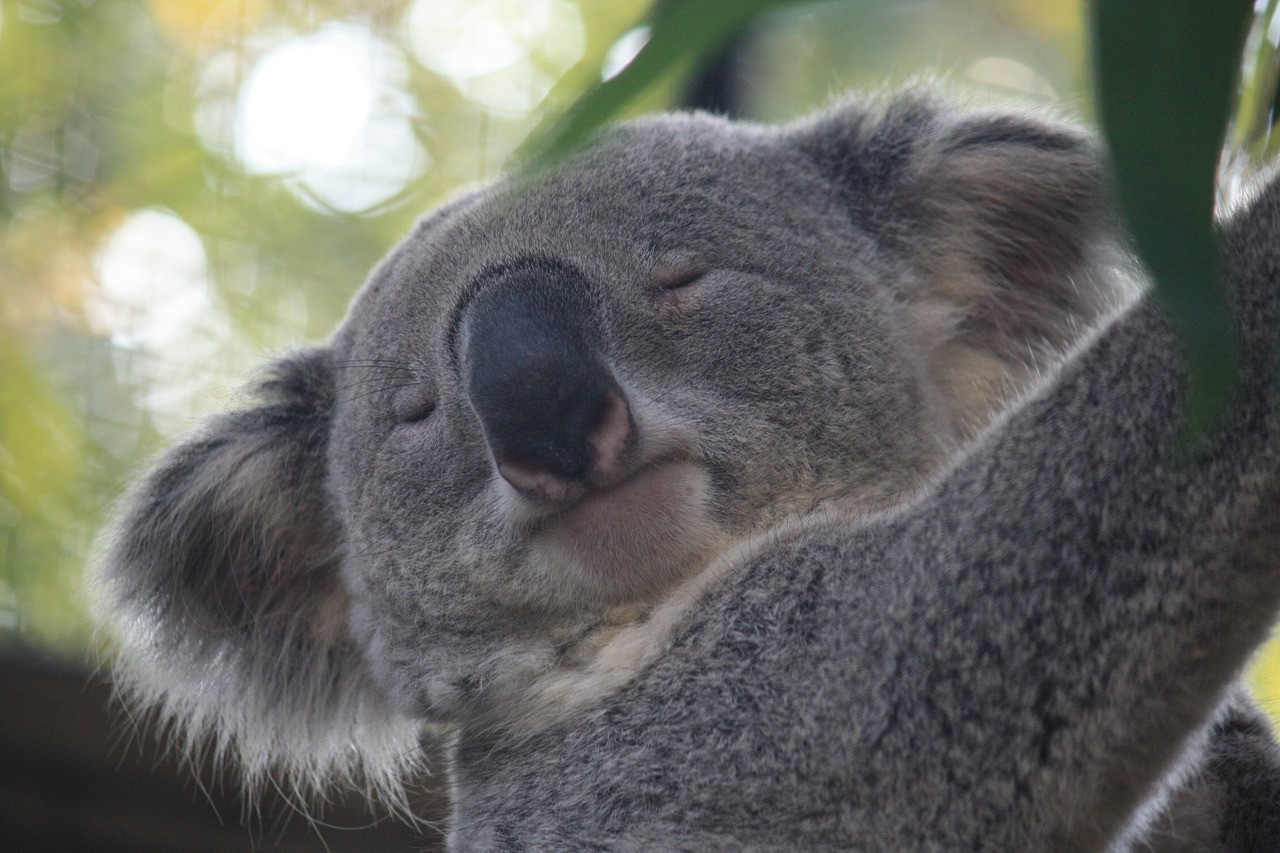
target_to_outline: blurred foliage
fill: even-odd
[[[89,638],[80,578],[113,501],[148,457],[203,414],[229,404],[225,389],[237,385],[274,351],[328,334],[368,271],[419,215],[465,185],[490,178],[543,112],[568,95],[554,95],[529,109],[492,108],[468,96],[462,84],[409,60],[408,2],[301,2],[248,0],[0,0],[0,469],[0,623],[33,642],[75,653]],[[297,185],[297,172],[261,173],[246,167],[234,137],[244,109],[241,89],[270,51],[337,22],[369,37],[369,51],[393,51],[403,77],[379,82],[432,164],[370,210],[338,211]],[[546,0],[538,8],[565,17],[582,33],[580,65],[548,68],[569,82],[593,74],[614,37],[644,9],[642,0],[603,5]],[[517,75],[539,74],[542,58],[531,50],[519,55]],[[358,160],[341,179],[358,187],[369,166]],[[475,4],[520,17],[520,2]]]
[[[774,122],[802,114],[847,89],[876,88],[934,72],[1001,99],[1062,103],[1087,120],[1092,113],[1082,0],[904,0],[900,2],[765,0],[590,0],[0,0],[0,628],[34,643],[73,654],[90,642],[79,580],[112,503],[146,459],[202,415],[232,403],[226,392],[275,351],[328,334],[370,268],[420,214],[466,186],[493,177],[541,121],[553,148],[572,144],[601,120],[676,104],[686,82],[731,43],[738,104],[750,116]],[[1177,144],[1205,101],[1184,100],[1186,79],[1171,77],[1186,51],[1220,62],[1230,27],[1188,18],[1153,23],[1132,20],[1099,48],[1151,59],[1150,75],[1102,93],[1142,101],[1139,92],[1159,91],[1126,136],[1141,145],[1156,120],[1171,146],[1160,163],[1179,163]],[[1254,29],[1231,151],[1240,154],[1237,176],[1269,156],[1276,43],[1265,23]],[[1194,216],[1203,218],[1208,165],[1201,150],[1196,159]],[[1280,683],[1280,653],[1259,668]],[[1182,19],[1175,49],[1164,42]],[[1191,15],[1217,4],[1183,4]]]
[[[647,39],[639,53],[623,68],[585,93],[564,113],[553,118],[546,127],[530,137],[535,164],[551,162],[582,143],[594,130],[613,117],[628,103],[660,80],[682,69],[686,74],[722,51],[745,26],[769,10],[806,5],[809,0],[699,0],[695,3],[684,0],[657,0],[649,10],[645,25]]]
[[[958,77],[970,88],[987,88],[992,95],[1051,101],[1065,98],[1079,107],[1085,84],[1082,14],[1077,0],[1046,2],[901,2],[784,0],[656,0],[644,20],[647,41],[632,63],[583,94],[564,114],[552,114],[527,145],[525,153],[550,160],[571,149],[651,87],[670,78],[697,74],[730,43],[743,58],[736,69],[738,86],[745,88],[745,113],[775,122],[805,112],[845,90],[876,88],[929,73]]]

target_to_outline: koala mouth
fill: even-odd
[[[645,467],[616,483],[588,491],[574,504],[560,514],[557,521],[557,527],[574,531],[574,535],[586,535],[594,531],[624,529],[632,526],[651,527],[677,520],[675,512],[695,497],[694,474],[698,469],[688,463],[669,462]]]
[[[527,538],[535,563],[544,571],[568,577],[605,600],[615,602],[647,598],[687,576],[720,550],[722,534],[709,515],[710,479],[702,467],[688,461],[672,460],[647,465],[614,484],[589,490],[574,503],[544,518]]]

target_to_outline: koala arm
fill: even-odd
[[[1024,412],[924,505],[890,549],[890,563],[905,568],[914,561],[921,581],[904,604],[917,614],[913,649],[903,656],[901,677],[916,701],[902,701],[900,723],[887,733],[897,755],[922,757],[921,778],[972,780],[972,800],[956,815],[966,822],[983,813],[991,820],[991,849],[1095,850],[1115,836],[1202,725],[1274,618],[1277,584],[1276,456],[1257,432],[1234,439],[1215,457],[1189,471],[1175,470],[1169,458],[1178,399],[1170,361],[1148,350],[1159,322],[1144,308],[1125,320],[1069,371],[1058,388]],[[1142,400],[1127,417],[1114,409],[1123,400]],[[939,709],[962,709],[983,719],[957,719]]]
[[[1275,807],[1280,801],[1280,751],[1269,719],[1246,689],[1240,686],[1230,692],[1201,738],[1201,748],[1189,755],[1162,801],[1155,801],[1149,813],[1139,850],[1154,853],[1264,853],[1280,847],[1280,816]]]
[[[879,571],[907,580],[895,603],[915,614],[896,666],[897,702],[879,747],[908,760],[902,778],[937,782],[912,785],[920,809],[952,800],[957,840],[983,826],[985,849],[1094,850],[1112,843],[1204,725],[1274,620],[1280,585],[1280,496],[1274,375],[1280,188],[1274,185],[1225,233],[1227,264],[1243,355],[1240,400],[1214,444],[1193,463],[1176,459],[1181,377],[1174,344],[1150,298],[1105,332],[1047,392],[1018,413],[929,497],[893,526]]]

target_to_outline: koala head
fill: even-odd
[[[867,514],[894,506],[940,469],[1089,325],[1120,303],[1125,279],[1091,142],[1063,125],[1000,113],[963,113],[910,95],[880,107],[849,104],[787,128],[768,128],[700,115],[666,116],[621,126],[556,170],[475,191],[427,217],[373,274],[330,342],[278,361],[244,410],[219,416],[161,460],[128,500],[99,569],[104,617],[122,637],[121,676],[140,702],[154,706],[193,742],[207,735],[239,754],[251,777],[277,764],[306,779],[353,767],[390,780],[413,755],[417,721],[516,727],[558,717],[624,680],[662,647],[663,632],[741,545],[784,521],[832,506]]]

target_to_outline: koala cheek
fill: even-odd
[[[393,647],[386,632],[380,625],[379,613],[368,606],[367,602],[357,598],[350,611],[351,630],[357,644],[363,651],[375,682],[386,694],[389,701],[396,710],[409,716],[415,716],[418,710],[412,693],[406,689],[404,674],[394,663],[396,659]]]

